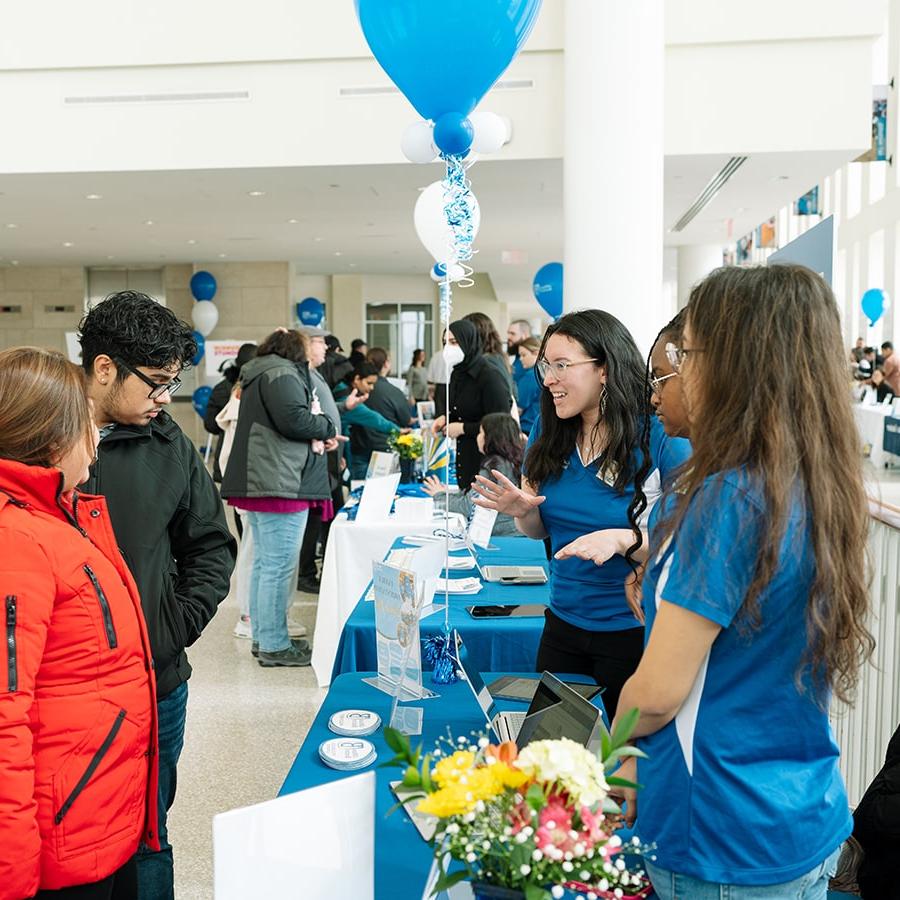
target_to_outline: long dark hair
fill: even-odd
[[[704,350],[690,358],[697,384],[691,416],[692,458],[679,477],[673,509],[661,524],[659,544],[675,533],[708,478],[742,467],[758,480],[766,504],[753,576],[737,618],[738,627],[750,632],[761,625],[760,597],[777,572],[790,506],[799,495],[813,547],[815,574],[806,604],[807,648],[797,672],[797,689],[804,690],[804,675],[809,674],[820,705],[831,688],[842,701],[850,698],[857,682],[859,664],[871,654],[874,643],[864,624],[868,613],[867,560],[868,511],[860,461],[859,440],[851,412],[839,314],[834,296],[821,277],[799,265],[776,265],[771,267],[718,269],[692,290],[686,313],[693,347]],[[815,352],[797,354],[799,346],[815,347]]]
[[[258,347],[257,356],[276,355],[293,362],[303,364],[307,363],[306,345],[302,334],[297,329],[279,329],[266,337]]]
[[[521,474],[522,462],[524,454],[524,446],[519,425],[510,414],[497,412],[485,415],[481,420],[480,425],[484,432],[484,463],[490,464],[493,459],[503,460],[511,464],[514,470],[514,480],[518,480]]]
[[[499,354],[504,356],[503,343],[492,319],[484,313],[475,312],[465,315],[463,318],[475,326],[481,339],[482,351],[487,355]]]
[[[600,420],[607,430],[608,442],[599,462],[599,467],[615,477],[613,488],[622,495],[630,485],[634,487],[634,497],[628,509],[628,520],[635,534],[635,544],[628,550],[627,559],[641,546],[641,532],[637,521],[647,505],[642,486],[651,466],[648,422],[650,413],[649,392],[643,359],[629,331],[617,318],[602,310],[591,309],[566,314],[546,330],[538,358],[543,357],[549,339],[556,333],[578,341],[597,368],[605,366],[607,370],[605,410]],[[575,447],[581,426],[580,415],[566,420],[557,417],[550,391],[541,390],[541,417],[539,434],[529,450],[524,465],[525,476],[538,488],[545,480],[560,477]],[[536,365],[535,376],[540,381]]]

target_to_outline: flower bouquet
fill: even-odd
[[[423,455],[423,442],[420,436],[412,432],[404,433],[392,432],[387,439],[387,448],[397,454],[400,460],[401,483],[407,484],[416,481],[417,462]]]
[[[609,796],[610,786],[637,787],[608,773],[625,757],[644,755],[626,743],[637,721],[638,711],[634,709],[611,734],[603,733],[600,757],[567,738],[532,742],[520,751],[512,741],[494,746],[483,736],[443,740],[423,758],[421,747],[413,751],[407,736],[387,727],[384,737],[396,756],[387,764],[403,767],[405,799],[418,798],[417,810],[438,817],[433,844],[439,872],[435,893],[466,879],[472,881],[476,897],[523,897],[527,900],[549,900],[563,897],[566,889],[575,890],[580,898],[644,898],[652,891],[644,872],[627,870],[623,856],[647,851],[635,837],[627,846],[613,832],[621,823],[621,811]]]

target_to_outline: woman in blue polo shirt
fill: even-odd
[[[669,439],[649,409],[645,366],[629,332],[616,318],[598,309],[567,314],[547,330],[536,365],[543,382],[539,423],[530,435],[521,488],[496,472],[494,481],[478,476],[479,504],[515,516],[520,531],[533,538],[549,537],[553,556],[550,563],[550,601],[536,663],[537,669],[591,675],[604,689],[603,700],[610,717],[614,714],[622,685],[635,670],[643,650],[643,628],[626,603],[625,582],[633,573],[628,551],[642,539],[638,521],[646,501],[644,486],[662,481],[689,456],[690,446],[684,439]]]
[[[653,511],[644,595],[648,641],[640,666],[621,692],[620,708],[642,710],[636,733],[648,758],[637,763],[636,777],[645,787],[628,809],[642,839],[658,845],[648,870],[660,900],[728,898],[824,900],[841,842],[850,834],[852,823],[827,714],[831,691],[845,698],[857,681],[857,667],[873,646],[864,624],[867,615],[866,562],[867,509],[853,420],[845,388],[846,375],[836,302],[821,278],[803,267],[782,265],[769,268],[718,270],[693,290],[680,346],[668,348],[684,395],[693,447],[692,461]],[[760,359],[794,359],[800,343],[818,348],[796,366],[760,365]],[[629,760],[623,775],[633,776],[635,763]]]

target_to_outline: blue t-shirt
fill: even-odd
[[[638,779],[645,787],[639,794],[637,831],[643,840],[657,843],[657,865],[706,881],[744,885],[778,884],[798,878],[825,860],[851,832],[852,822],[827,713],[817,706],[812,692],[799,693],[794,677],[806,645],[805,608],[815,568],[809,525],[799,491],[791,505],[775,576],[760,597],[761,628],[741,634],[734,622],[752,579],[762,529],[766,527],[765,503],[759,484],[741,469],[709,479],[693,502],[679,529],[660,554],[654,532],[663,503],[657,504],[651,519],[651,561],[645,576],[643,594],[647,638],[651,633],[660,599],[694,612],[722,626],[688,698],[673,721],[638,743],[650,758],[638,761]]]
[[[598,530],[630,528],[627,512],[634,496],[630,486],[622,495],[602,479],[597,460],[584,466],[576,449],[559,477],[546,479],[536,490],[546,498],[539,510],[544,527],[550,538],[553,554],[579,537]],[[631,569],[624,557],[616,554],[602,566],[576,558],[550,561],[550,607],[557,616],[576,627],[591,631],[614,631],[641,627],[627,605],[624,586]],[[690,443],[682,438],[668,438],[658,421],[654,416],[651,420],[651,474],[657,470],[663,482],[690,454]],[[535,427],[529,439],[529,448],[540,431]]]
[[[540,408],[541,388],[536,379],[534,369],[524,370],[525,374],[518,382],[518,405],[521,409],[520,420],[520,426],[523,432],[527,435],[531,433],[540,415]]]

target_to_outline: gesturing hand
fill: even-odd
[[[539,496],[526,492],[497,470],[492,470],[495,481],[480,475],[476,475],[476,479],[471,488],[479,495],[473,500],[476,505],[518,518],[526,517],[532,510],[537,509],[545,500],[545,496]]]
[[[616,530],[608,529],[592,532],[581,536],[558,551],[555,555],[555,559],[563,560],[575,557],[591,562],[600,567],[614,555],[621,552],[621,544],[620,533]]]
[[[642,604],[642,584],[645,567],[644,565],[638,565],[636,573],[630,573],[625,582],[625,588],[626,598],[629,608],[641,624],[645,624],[645,616]]]
[[[624,803],[627,807],[625,811],[625,823],[628,828],[633,826],[637,817],[638,805],[636,789],[619,785],[611,786],[609,792],[612,799],[621,805]],[[613,773],[615,777],[624,779],[630,782],[636,783],[637,777],[637,763],[635,757],[627,757],[619,768]]]
[[[351,411],[365,401],[366,397],[362,395],[354,388],[345,399],[345,408],[347,411]]]
[[[433,497],[446,491],[447,487],[437,476],[429,475],[424,480],[422,483],[422,488],[426,494]]]

